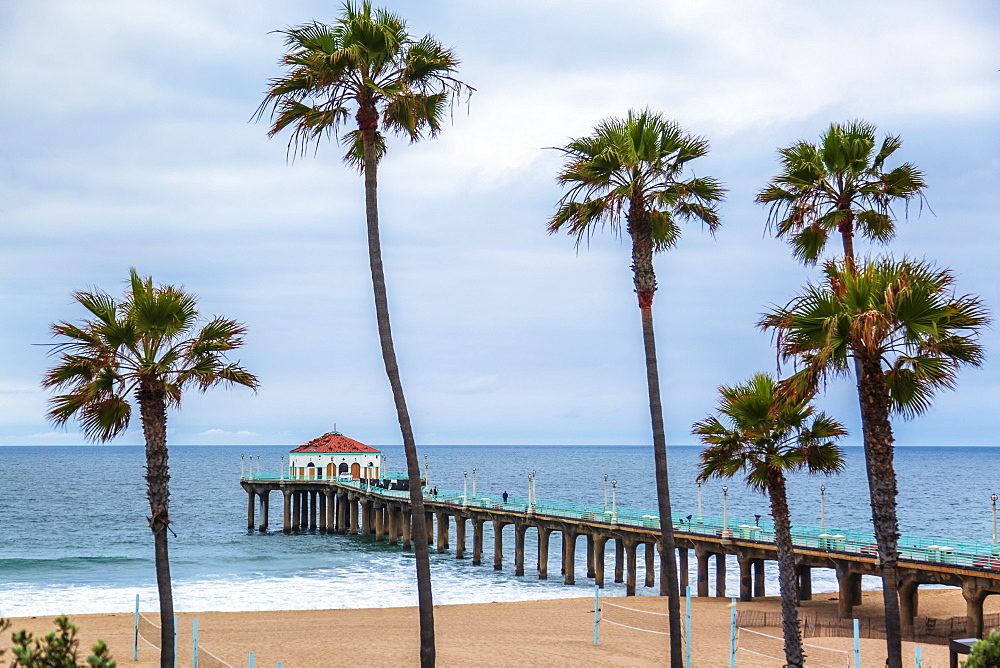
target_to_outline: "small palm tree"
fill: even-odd
[[[896,574],[899,535],[896,508],[896,477],[893,464],[894,446],[890,416],[915,417],[929,409],[935,391],[954,388],[958,370],[963,366],[981,366],[984,351],[978,341],[980,330],[989,324],[987,311],[977,296],[953,294],[953,274],[916,261],[881,259],[856,267],[848,262],[828,262],[824,268],[824,283],[810,286],[785,307],[766,312],[758,326],[776,332],[779,357],[793,361],[800,371],[783,381],[785,393],[793,399],[811,394],[831,376],[848,374],[852,357],[858,370],[858,383],[873,520],[882,574],[888,654],[891,666],[901,666],[901,639]]]
[[[698,479],[700,483],[711,477],[730,478],[745,472],[748,486],[769,495],[775,531],[775,541],[778,558],[786,667],[805,666],[797,608],[797,588],[790,515],[786,491],[786,473],[805,469],[812,473],[834,474],[844,468],[843,452],[833,441],[847,433],[843,425],[821,412],[815,413],[809,395],[792,402],[785,402],[776,391],[776,382],[768,375],[761,372],[742,385],[719,387],[720,399],[718,412],[725,422],[713,415],[695,423],[693,431],[707,447],[702,451]]]
[[[195,296],[173,286],[154,285],[151,277],[141,277],[132,268],[126,297],[120,302],[102,291],[76,292],[73,299],[86,309],[90,317],[80,325],[62,321],[52,326],[52,332],[59,340],[51,350],[60,360],[43,378],[43,386],[65,392],[50,399],[48,419],[60,426],[76,416],[86,436],[93,441],[107,442],[128,428],[132,412],[131,398],[138,404],[146,447],[147,494],[152,514],[148,519],[154,538],[156,576],[160,603],[161,637],[161,667],[174,666],[174,619],[167,536],[169,528],[169,475],[166,436],[167,408],[180,406],[183,390],[192,386],[202,392],[217,385],[242,385],[256,390],[259,381],[238,364],[227,361],[226,353],[241,346],[245,328],[235,321],[217,316],[195,330],[199,317]]]
[[[672,666],[682,665],[680,609],[666,451],[652,315],[653,298],[656,286],[652,254],[671,248],[680,237],[679,220],[700,220],[713,232],[720,224],[716,208],[725,191],[715,178],[684,176],[689,161],[708,153],[708,144],[704,139],[684,133],[678,125],[649,110],[638,112],[630,111],[625,119],[609,118],[600,123],[591,136],[573,140],[562,150],[567,161],[557,180],[570,188],[548,226],[550,234],[564,229],[580,243],[605,223],[616,233],[624,226],[632,242],[632,267],[642,322],[661,532],[661,550],[665,563],[662,572],[667,586]]]
[[[779,151],[782,170],[756,197],[756,201],[770,206],[769,224],[773,226],[777,236],[787,238],[796,257],[807,264],[815,264],[822,253],[832,231],[840,232],[845,257],[854,262],[854,237],[856,232],[869,239],[884,243],[890,241],[895,232],[893,204],[922,198],[925,185],[923,174],[909,162],[887,171],[884,163],[903,144],[898,136],[886,136],[877,148],[876,127],[863,121],[846,124],[832,124],[816,144],[799,141]]]
[[[368,246],[381,351],[393,395],[405,450],[413,517],[413,527],[420,622],[420,659],[423,666],[435,664],[433,610],[427,532],[421,492],[419,461],[392,340],[380,241],[377,193],[377,167],[387,148],[383,130],[417,141],[426,135],[435,136],[452,101],[474,90],[455,77],[459,63],[453,52],[428,35],[416,40],[408,34],[404,20],[389,11],[373,8],[367,0],[359,4],[345,2],[342,16],[333,26],[316,22],[282,31],[288,51],[279,61],[290,69],[286,76],[273,79],[269,90],[257,113],[258,119],[270,108],[273,121],[269,137],[291,128],[289,151],[302,154],[325,138],[333,137],[348,145],[344,160],[364,174]],[[353,111],[356,129],[341,133]]]

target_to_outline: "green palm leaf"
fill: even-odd
[[[854,261],[853,239],[855,232],[875,242],[886,243],[895,235],[895,203],[902,202],[906,207],[911,200],[923,201],[924,177],[917,168],[907,163],[886,171],[885,163],[901,145],[899,137],[887,136],[876,152],[876,128],[862,121],[845,124],[831,124],[816,144],[800,141],[778,151],[781,172],[757,194],[756,201],[769,207],[768,224],[778,237],[787,239],[796,258],[807,264],[815,264],[820,258],[831,233],[839,232],[843,240],[845,256]]]
[[[369,2],[353,3],[347,2],[341,19],[333,25],[314,22],[281,31],[288,51],[280,60],[289,70],[288,75],[273,79],[267,94],[255,113],[258,119],[271,112],[270,137],[290,128],[289,151],[290,156],[302,155],[325,138],[335,138],[349,148],[344,157],[347,163],[360,169],[364,167],[362,141],[357,131],[341,134],[341,125],[354,115],[362,126],[359,130],[377,133],[376,163],[385,153],[385,141],[377,127],[415,141],[426,135],[436,135],[451,103],[475,90],[454,77],[460,64],[454,53],[429,35],[416,40],[408,35],[405,22],[397,15],[382,9],[373,9]],[[370,126],[362,122],[363,115],[371,119]]]

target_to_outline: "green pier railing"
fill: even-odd
[[[627,508],[540,499],[508,495],[506,503],[499,494],[464,495],[460,492],[440,489],[435,496],[429,488],[424,488],[424,500],[460,507],[484,508],[539,516],[637,528],[660,529],[658,510]],[[905,535],[898,540],[899,559],[931,563],[938,563],[1000,571],[1000,549],[993,543],[921,537]],[[672,513],[674,531],[689,534],[732,538],[769,544],[774,544],[774,527],[772,522],[730,518],[724,527],[722,517],[688,515]],[[877,556],[876,540],[872,531],[868,531],[799,525],[792,526],[793,544],[798,547]],[[409,499],[409,491],[391,490],[353,480],[296,478],[270,473],[243,475],[245,481],[335,483],[387,498]]]

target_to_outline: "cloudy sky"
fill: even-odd
[[[386,2],[406,18],[413,34],[433,33],[461,57],[461,77],[477,91],[437,139],[414,145],[393,141],[379,173],[383,244],[396,344],[418,444],[641,444],[650,442],[640,329],[625,241],[606,235],[577,252],[571,239],[544,232],[561,192],[554,179],[562,160],[553,147],[589,132],[599,120],[649,106],[710,141],[712,152],[692,165],[697,174],[718,176],[730,190],[716,238],[691,224],[676,249],[659,257],[655,312],[669,443],[693,443],[689,427],[714,407],[716,388],[776,367],[770,338],[753,327],[762,310],[787,301],[818,271],[795,264],[785,245],[765,234],[766,211],[752,199],[776,172],[776,150],[798,139],[815,139],[829,123],[862,118],[905,140],[898,155],[926,172],[928,209],[911,208],[890,251],[929,259],[956,272],[959,291],[980,293],[995,313],[1000,310],[997,275],[1000,148],[1000,7],[990,0],[805,3],[788,0],[641,0],[612,4],[587,0],[404,2]],[[250,122],[284,46],[273,30],[338,16],[339,2],[231,0],[36,0],[0,6],[0,445],[85,443],[75,426],[54,430],[44,419],[46,396],[39,386],[52,321],[83,317],[69,295],[92,286],[120,295],[129,267],[196,292],[205,313],[235,317],[250,328],[240,361],[261,378],[261,389],[191,393],[170,419],[170,443],[299,444],[335,426],[365,443],[395,444],[400,438],[377,344],[364,233],[362,182],[333,143],[290,165],[284,138],[267,139],[265,123]],[[930,414],[895,427],[899,444],[998,444],[992,417],[1000,387],[1000,338],[993,328],[983,337],[990,359],[983,369],[963,371],[957,391],[940,396]],[[856,400],[846,380],[830,386],[820,403],[859,433]],[[118,442],[140,443],[134,428]]]

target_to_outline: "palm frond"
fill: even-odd
[[[814,410],[811,405],[812,392],[801,392],[793,396],[786,392],[787,380],[778,384],[769,374],[759,373],[740,385],[720,387],[717,413],[695,423],[692,431],[707,447],[702,451],[698,479],[703,480],[709,477],[733,477],[741,472],[746,474],[745,482],[752,488],[761,491],[770,490],[771,481],[786,472],[807,468],[812,472],[835,472],[843,467],[842,452],[832,442],[847,433],[842,424],[822,413],[813,416]]]
[[[293,158],[318,145],[323,138],[332,138],[348,146],[344,161],[359,168],[364,162],[357,130],[341,135],[343,125],[363,109],[365,118],[380,118],[384,130],[404,135],[412,141],[438,134],[446,110],[462,95],[471,95],[473,89],[455,77],[459,63],[453,52],[428,35],[416,41],[408,34],[405,23],[398,15],[383,9],[373,9],[369,2],[353,3],[347,2],[338,21],[332,24],[314,22],[282,31],[287,51],[279,62],[288,69],[285,76],[272,79],[268,92],[253,117],[258,121],[270,112],[272,124],[268,133],[271,137],[290,129],[289,155]],[[385,139],[378,134],[376,158],[380,159],[385,153]]]
[[[646,236],[632,241],[660,251],[673,247],[681,235],[676,220],[700,220],[713,232],[720,224],[717,207],[726,192],[718,180],[709,177],[681,178],[686,163],[708,152],[708,143],[702,138],[685,133],[678,124],[647,109],[642,111],[630,110],[625,118],[609,117],[599,122],[591,135],[570,140],[561,150],[565,158],[564,166],[557,177],[558,182],[568,188],[548,226],[550,234],[563,229],[579,241],[590,236],[596,228],[608,224],[614,232],[627,228],[632,235]]]
[[[846,124],[831,124],[816,144],[798,141],[779,151],[780,172],[756,196],[757,202],[768,206],[768,229],[774,230],[777,237],[790,237],[795,257],[807,264],[814,264],[822,253],[831,233],[838,229],[842,235],[853,234],[856,224],[864,237],[884,244],[893,238],[896,219],[892,207],[895,202],[923,197],[924,182],[922,174],[908,163],[887,171],[884,163],[901,145],[898,137],[887,136],[876,152],[876,128],[863,120]]]
[[[201,327],[193,338],[183,338],[192,330],[198,319],[196,298],[181,288],[155,284],[150,276],[141,276],[132,268],[125,298],[117,303],[108,298],[78,300],[96,318],[77,325],[64,322],[53,325],[52,330],[58,340],[51,349],[60,359],[43,377],[42,386],[64,390],[49,400],[48,419],[59,426],[76,417],[87,438],[98,441],[110,440],[128,427],[131,411],[128,396],[140,386],[164,388],[163,399],[167,406],[179,405],[184,385],[193,381],[201,390],[219,383],[257,387],[256,378],[240,366],[225,359],[225,353],[242,345],[245,326],[221,316],[213,318]]]
[[[788,393],[817,388],[828,374],[846,371],[850,356],[869,364],[881,364],[890,403],[882,409],[911,419],[929,409],[935,391],[954,388],[958,372],[962,366],[979,366],[983,360],[983,348],[979,341],[980,332],[991,320],[979,297],[953,294],[954,277],[948,270],[939,270],[924,262],[881,258],[854,265],[831,261],[824,266],[825,284],[810,286],[784,308],[766,313],[758,325],[777,333],[779,354],[783,360],[791,360],[802,370],[784,382]],[[876,379],[862,382],[884,382]]]

